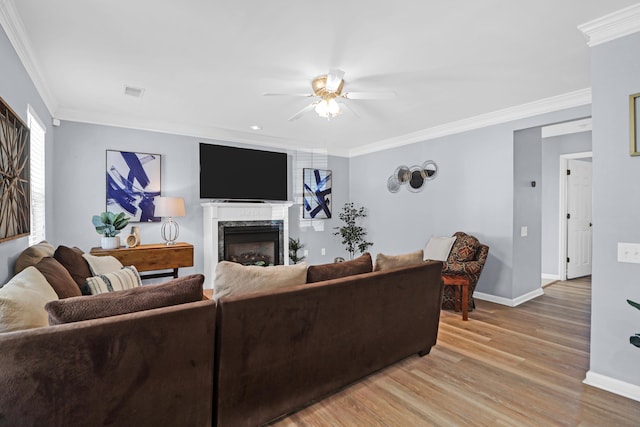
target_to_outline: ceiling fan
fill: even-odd
[[[343,101],[348,99],[355,100],[391,99],[396,96],[394,92],[342,92],[345,82],[343,78],[345,73],[344,71],[337,69],[332,69],[328,74],[319,76],[314,79],[311,85],[314,93],[300,94],[274,93],[265,93],[264,96],[294,96],[315,97],[319,98],[296,113],[287,120],[292,121],[296,120],[309,111],[314,110],[321,117],[330,119],[341,113],[341,104],[349,109],[357,116],[357,114]]]

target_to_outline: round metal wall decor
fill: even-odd
[[[426,182],[434,179],[438,173],[438,166],[433,160],[427,160],[420,166],[416,165],[411,167],[405,165],[401,165],[397,167],[387,181],[387,188],[390,193],[397,193],[402,186],[406,184],[409,191],[414,193],[422,191]]]

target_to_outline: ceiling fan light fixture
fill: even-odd
[[[341,113],[340,107],[336,100],[332,98],[333,99],[324,99],[319,102],[316,106],[314,110],[320,117],[329,119],[334,117]]]

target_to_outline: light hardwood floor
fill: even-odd
[[[588,278],[556,283],[544,289],[544,295],[515,308],[511,308],[483,301],[477,301],[477,309],[470,313],[469,322],[463,322],[458,314],[446,311],[442,313],[437,346],[424,358],[412,356],[345,389],[275,423],[277,427],[294,426],[640,426],[640,403],[581,383],[589,367],[590,282]]]

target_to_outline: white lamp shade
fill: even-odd
[[[158,197],[154,198],[155,206],[154,216],[159,217],[184,217],[186,213],[184,201],[183,197]]]

